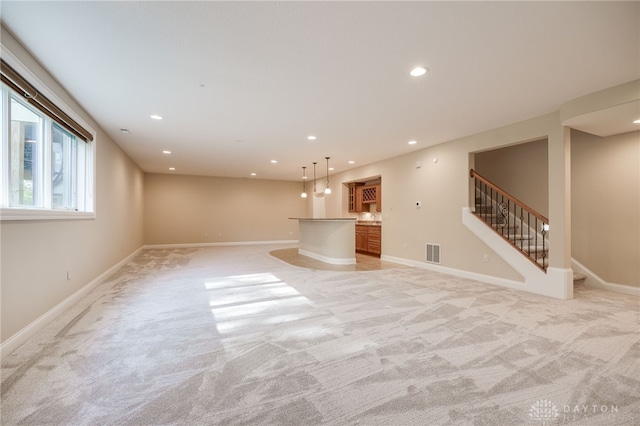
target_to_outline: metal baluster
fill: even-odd
[[[515,203],[514,205],[508,197],[507,210],[507,217],[508,221],[507,232],[507,237],[511,231],[511,227],[513,227],[515,232],[515,226],[517,225],[516,220]],[[511,211],[511,210],[513,207],[513,215]],[[512,215],[513,217],[513,221],[511,221]]]
[[[521,250],[523,249],[523,245],[522,232],[524,224],[523,212],[523,208],[521,207],[520,207],[520,217],[519,215],[520,221],[520,241],[519,245]],[[514,232],[514,244],[516,244],[517,234],[518,233]]]
[[[531,232],[531,221],[530,214],[528,211],[527,216],[527,222],[528,224],[527,229],[528,233],[527,244],[528,250],[527,250],[530,254],[531,250],[531,240],[530,236]]]
[[[543,249],[542,257],[543,267],[546,271],[546,263],[545,265],[547,255],[545,251],[546,243],[545,245],[546,239],[546,233],[545,224],[543,221],[542,229],[541,234],[542,232],[542,251]]]
[[[535,241],[535,251],[537,255],[538,247],[538,218],[536,218],[536,227],[534,230],[536,238]],[[536,257],[536,262],[537,264],[538,260]],[[544,263],[543,264],[544,266]]]

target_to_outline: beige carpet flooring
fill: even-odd
[[[640,305],[639,298],[580,287],[571,301],[560,301],[410,267],[355,271],[331,271],[292,266],[269,253],[293,247],[267,245],[143,251],[75,306],[2,361],[1,425],[541,425],[564,424],[613,425],[639,425],[640,421]]]

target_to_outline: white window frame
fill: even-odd
[[[9,179],[10,173],[8,156],[10,125],[9,108],[2,108],[2,122],[6,124],[2,126],[2,140],[0,154],[0,164],[2,171],[0,175],[0,188],[2,195],[0,202],[0,221],[29,220],[45,220],[96,219],[96,203],[94,191],[96,184],[95,166],[96,162],[96,131],[50,89],[14,55],[5,46],[0,43],[0,53],[4,61],[27,80],[35,88],[93,136],[93,141],[89,142],[78,140],[78,159],[77,170],[83,169],[85,179],[78,179],[76,187],[77,209],[54,209],[51,205],[51,155],[52,155],[50,130],[44,130],[48,134],[49,140],[45,140],[44,149],[45,153],[44,160],[45,167],[42,171],[49,177],[44,180],[44,207],[9,207]],[[8,90],[2,90],[1,105],[8,105],[10,95]],[[82,156],[80,151],[84,151]]]

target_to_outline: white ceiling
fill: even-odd
[[[180,174],[244,177],[257,172],[257,178],[299,180],[302,166],[312,171],[312,161],[319,162],[318,176],[324,176],[326,155],[337,172],[554,111],[571,99],[640,78],[640,2],[152,2],[18,2],[2,0],[2,23],[24,44],[145,172],[167,173],[170,165]],[[426,77],[414,78],[408,74],[415,65],[426,65],[430,71]],[[163,121],[150,120],[149,114],[162,114]],[[317,141],[307,141],[310,134],[317,135]]]

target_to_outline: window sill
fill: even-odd
[[[14,208],[2,208],[0,211],[0,220],[4,221],[41,220],[72,220],[95,219],[95,212],[82,212],[67,210],[26,209]]]

